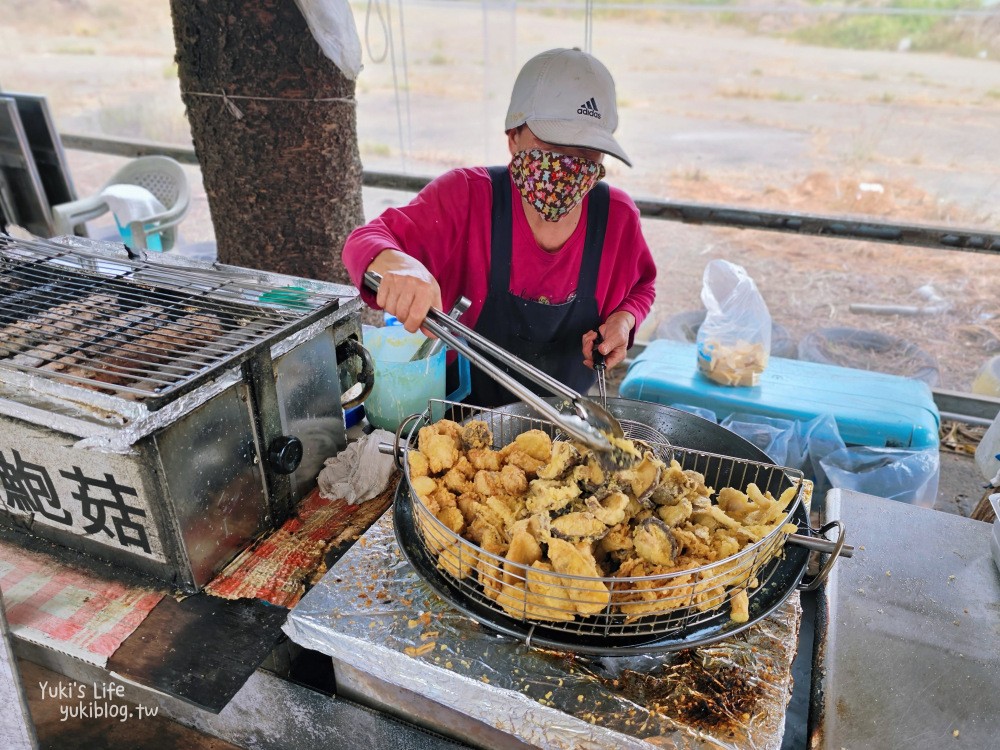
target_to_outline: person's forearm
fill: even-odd
[[[430,307],[441,308],[440,287],[430,272],[420,261],[401,251],[392,249],[386,249],[379,253],[368,266],[367,270],[375,272],[382,276],[376,300],[377,306],[396,316],[408,331],[415,332],[422,323]]]
[[[370,271],[383,275],[390,271],[399,269],[408,265],[412,262],[412,258],[401,251],[393,248],[385,248],[370,262],[366,270]]]
[[[617,310],[607,317],[609,322],[614,318],[620,317],[624,326],[627,330],[631,331],[635,328],[636,320],[635,316],[632,313],[625,310]]]

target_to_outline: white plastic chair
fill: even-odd
[[[56,235],[73,234],[75,228],[108,212],[111,208],[101,194],[109,186],[119,184],[138,185],[153,195],[166,207],[165,211],[127,224],[133,248],[147,248],[150,235],[160,234],[161,250],[166,251],[174,247],[177,237],[177,226],[187,213],[190,203],[190,189],[183,168],[177,161],[165,156],[145,156],[134,159],[119,169],[96,195],[52,206]]]

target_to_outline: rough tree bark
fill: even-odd
[[[354,86],[320,50],[295,3],[290,0],[171,0],[179,79],[206,190],[221,262],[310,278],[350,283],[339,255],[348,233],[364,221],[361,188],[362,167],[358,150]]]

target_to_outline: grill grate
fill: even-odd
[[[248,272],[183,267],[73,248],[47,241],[15,239],[0,233],[0,369],[17,370],[136,400],[154,409],[248,359],[270,345],[338,309],[338,296],[295,287],[275,289],[272,282]]]

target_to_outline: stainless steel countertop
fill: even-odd
[[[990,552],[991,524],[849,491],[834,490],[827,495],[826,517],[844,521],[849,541],[856,549],[853,559],[839,561],[819,597],[813,684],[813,708],[821,714],[811,719],[811,749],[876,749],[1000,748],[1000,576]]]

